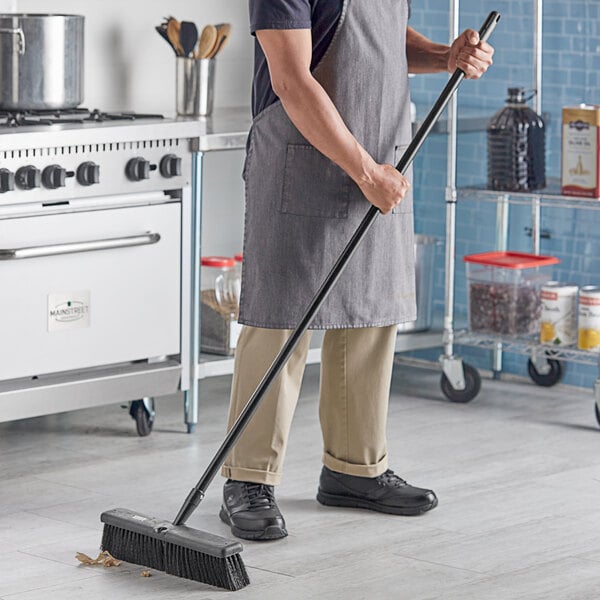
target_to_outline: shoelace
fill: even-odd
[[[402,487],[407,485],[407,482],[395,474],[392,470],[389,469],[376,478],[380,485],[386,485],[396,487]]]
[[[247,483],[245,487],[249,506],[252,509],[269,509],[276,506],[273,487],[265,484]]]

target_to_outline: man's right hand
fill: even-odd
[[[392,209],[396,208],[405,197],[410,187],[408,180],[393,166],[389,164],[380,164],[374,163],[373,167],[368,170],[366,174],[361,176],[357,183],[362,192],[368,201],[375,206],[384,214],[389,213]]]

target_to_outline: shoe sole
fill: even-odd
[[[285,537],[289,534],[286,529],[275,526],[272,526],[260,531],[246,530],[236,527],[233,523],[230,517],[223,507],[221,507],[219,515],[220,519],[231,528],[233,535],[239,538],[254,541],[267,541],[280,539]]]
[[[387,506],[374,502],[358,498],[340,495],[326,493],[319,490],[317,494],[317,501],[323,505],[351,508],[357,508],[366,509],[383,513],[406,516],[418,516],[434,508],[438,505],[438,500],[436,497],[432,503],[416,507],[399,507]]]

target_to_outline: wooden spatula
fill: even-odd
[[[226,23],[216,25],[217,33],[217,39],[215,45],[213,49],[207,57],[208,58],[213,58],[223,49],[227,42],[230,36],[231,30],[231,24]]]
[[[173,18],[169,18],[167,25],[167,35],[170,42],[179,56],[184,56],[183,49],[181,45],[180,38],[180,28],[181,26],[179,21]]]

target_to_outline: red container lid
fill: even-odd
[[[489,252],[469,255],[463,257],[463,261],[487,266],[491,266],[512,269],[523,269],[541,267],[560,263],[559,259],[555,257],[516,252],[500,251]]]
[[[237,253],[236,255],[235,253],[234,259],[235,261],[240,263],[243,262],[243,253]]]
[[[201,266],[214,267],[220,268],[235,267],[235,260],[229,257],[215,256],[207,256],[201,258]]]

